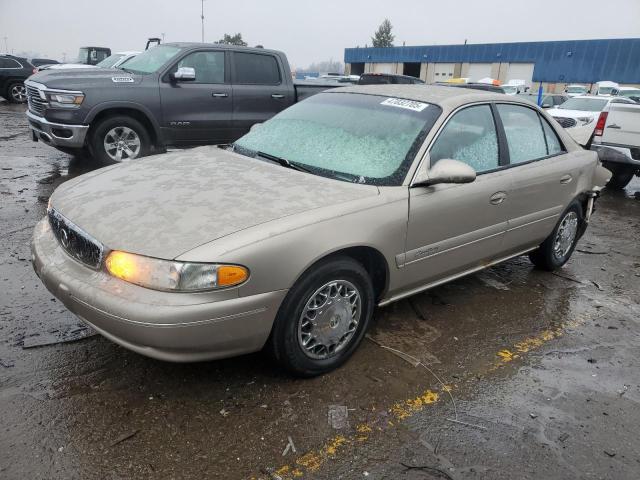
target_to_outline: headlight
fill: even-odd
[[[242,266],[236,265],[193,263],[163,260],[129,253],[121,251],[111,251],[105,261],[106,269],[113,276],[144,287],[157,290],[190,292],[212,290],[240,285],[248,279],[249,273],[248,269]]]
[[[45,91],[46,98],[52,107],[71,108],[77,107],[82,104],[85,97],[83,93],[79,92],[62,92],[64,91],[56,92],[51,92]]]

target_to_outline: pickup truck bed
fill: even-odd
[[[613,175],[608,185],[614,188],[623,188],[630,182],[634,175],[640,176],[640,104],[630,104],[610,103],[600,115],[592,143],[591,148],[597,151],[604,166],[612,171]]]

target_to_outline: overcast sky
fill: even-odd
[[[204,0],[205,41],[216,41],[225,33],[241,32],[245,40],[252,46],[259,44],[286,52],[293,67],[305,67],[313,62],[333,59],[343,60],[345,47],[370,45],[372,33],[386,16],[392,21],[397,45],[415,45],[469,43],[573,39],[640,37],[640,0],[552,0],[497,2],[489,0],[314,0]],[[66,51],[68,60],[75,57],[81,45],[108,46],[114,51],[143,49],[147,37],[165,35],[166,41],[201,41],[200,0],[0,0],[0,51],[5,51],[4,36],[8,37],[8,48],[16,53],[25,51],[36,52],[51,58],[62,59],[62,53]]]

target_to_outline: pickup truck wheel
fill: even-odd
[[[630,169],[624,169],[616,168],[612,170],[612,176],[607,185],[607,187],[614,189],[624,189],[632,179],[635,174],[634,170]]]
[[[581,205],[577,201],[573,201],[560,217],[560,220],[552,232],[538,248],[530,253],[529,257],[531,261],[536,267],[549,271],[553,271],[561,267],[569,260],[576,246],[580,236],[583,219],[583,214]]]
[[[128,161],[148,155],[151,148],[150,136],[143,125],[135,119],[127,116],[114,116],[102,120],[95,128],[91,137],[90,144],[93,154],[101,163],[110,164]]]
[[[7,89],[7,100],[12,103],[26,103],[27,99],[26,88],[22,82],[14,82],[9,85]]]
[[[331,371],[345,362],[354,352],[362,340],[373,315],[374,303],[374,293],[371,279],[362,265],[349,257],[340,257],[329,260],[306,272],[291,289],[284,300],[277,315],[268,344],[272,355],[280,365],[293,374],[304,377],[316,376]]]

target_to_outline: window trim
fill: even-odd
[[[273,87],[283,85],[284,82],[283,75],[284,70],[277,55],[265,52],[256,52],[232,51],[232,55],[230,61],[231,67],[232,69],[230,83],[235,86],[264,86]],[[236,83],[237,75],[235,57],[236,54],[258,55],[263,56],[270,57],[275,60],[275,62],[278,72],[279,81],[276,83]]]
[[[207,48],[203,49],[196,49],[187,51],[168,66],[160,77],[162,79],[162,83],[172,84],[169,76],[173,70],[178,64],[180,62],[188,56],[192,54],[204,52],[210,52],[223,53],[224,57],[224,83],[209,83],[187,82],[181,82],[181,86],[192,84],[195,85],[229,85],[231,76],[230,71],[229,58],[228,51],[223,49],[216,49]]]
[[[551,124],[546,118],[541,118],[544,116],[535,107],[513,102],[501,102],[499,101],[494,103],[496,109],[496,113],[500,116],[498,109],[497,110],[498,105],[505,105],[520,106],[534,111],[538,116],[540,122],[544,120],[556,135],[557,138],[561,147],[561,151],[555,154],[548,154],[545,156],[517,163],[512,163],[509,155],[509,163],[500,169],[507,169],[530,164],[531,163],[544,160],[568,153],[562,140]],[[546,135],[542,123],[540,124],[543,134],[547,151],[549,151]],[[505,145],[508,152],[508,142],[506,138],[506,131],[505,133]],[[500,125],[503,125],[502,120]]]
[[[6,60],[10,60],[14,62],[19,66],[17,67],[0,67],[0,70],[20,70],[25,68],[25,66],[20,62],[14,58],[9,57],[5,56],[6,57],[2,57]]]

